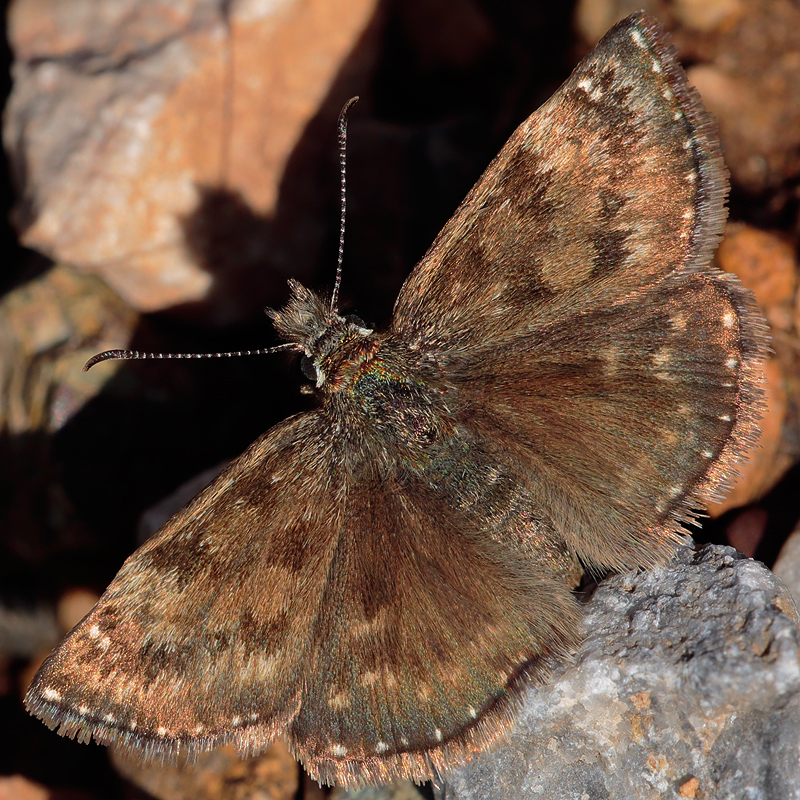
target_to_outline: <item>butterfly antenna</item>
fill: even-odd
[[[297,349],[297,345],[292,342],[272,347],[255,350],[211,353],[149,353],[127,350],[108,350],[95,355],[87,361],[83,368],[84,373],[98,363],[109,360],[177,359],[222,358],[266,354],[292,349]],[[338,120],[338,132],[340,175],[340,228],[336,277],[330,305],[332,310],[336,310],[342,271],[346,208],[346,159],[347,115],[351,107],[360,99],[356,96],[347,101],[340,113]]]
[[[335,283],[331,298],[330,307],[334,312],[337,308],[339,289],[341,280],[343,257],[346,209],[346,150],[347,128],[347,116],[351,107],[358,101],[359,97],[355,96],[346,102],[339,115],[338,122],[339,161],[340,169],[340,225],[337,267]]]
[[[105,351],[95,355],[87,361],[83,368],[84,373],[98,363],[109,360],[175,359],[227,358],[232,357],[267,354],[292,349],[298,349],[294,343],[286,343],[268,348],[252,350],[210,353],[150,353],[118,349]]]

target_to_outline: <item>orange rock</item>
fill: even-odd
[[[721,27],[730,25],[743,15],[742,0],[674,0],[672,11],[681,23],[698,31],[709,32]]]
[[[743,283],[755,293],[758,302],[772,324],[771,313],[778,307],[789,308],[793,305],[797,283],[797,267],[793,247],[781,236],[740,223],[729,223],[717,254],[718,262],[721,268],[738,276]],[[781,317],[781,327],[788,323]]]
[[[231,745],[200,755],[197,765],[190,769],[179,766],[145,765],[121,757],[118,751],[114,751],[112,759],[119,773],[154,797],[163,800],[235,800],[257,797],[267,800],[291,800],[298,794],[300,769],[283,742],[277,741],[258,756],[241,760]]]
[[[792,328],[792,313],[797,287],[797,269],[793,247],[782,236],[741,223],[729,223],[723,240],[717,252],[717,262],[722,269],[737,275],[744,285],[752,290],[773,331],[786,331]],[[717,516],[729,509],[744,505],[760,497],[773,486],[791,464],[793,456],[783,449],[784,424],[787,418],[788,398],[788,384],[782,368],[782,359],[775,358],[765,364],[767,412],[761,422],[762,433],[758,447],[749,454],[749,463],[740,464],[737,468],[741,474],[732,491],[721,504],[715,505],[710,509],[711,516]]]
[[[717,517],[731,509],[746,505],[763,496],[777,481],[791,465],[792,458],[781,450],[783,429],[787,411],[787,396],[782,371],[777,360],[773,359],[764,364],[767,410],[760,424],[762,431],[758,444],[736,468],[739,474],[731,491],[721,503],[710,505],[709,510],[710,517]]]
[[[59,599],[56,612],[59,625],[65,634],[77,625],[99,600],[99,596],[93,591],[82,588],[74,588],[66,591]]]
[[[326,150],[335,158],[335,118],[351,91],[340,84],[354,81],[371,63],[362,40],[374,15],[378,0],[288,0],[280,3],[236,2],[226,19],[223,4],[201,0],[184,4],[127,0],[92,5],[93,13],[80,14],[62,0],[19,0],[11,6],[9,28],[16,59],[13,96],[8,103],[5,132],[18,173],[24,172],[25,203],[18,206],[15,217],[26,245],[100,275],[137,310],[150,311],[205,298],[217,281],[229,281],[229,272],[248,267],[287,269],[300,276],[315,263],[329,226],[311,216],[300,237],[276,222],[282,179],[291,158],[301,156],[306,169],[320,169],[306,147],[297,150],[317,114],[331,120],[325,128]],[[187,227],[210,194],[218,201],[222,193],[229,214],[244,208],[244,225],[259,222],[258,236],[249,241],[234,225],[228,233],[229,260],[207,259],[187,237]],[[257,299],[244,287],[231,299],[210,307],[217,323],[242,316]],[[313,207],[320,202],[299,188],[297,203]]]
[[[683,798],[694,798],[698,797],[699,781],[696,777],[691,777],[682,784],[679,788],[679,796]]]
[[[0,800],[48,800],[51,796],[50,790],[40,784],[36,783],[21,775],[0,776]]]

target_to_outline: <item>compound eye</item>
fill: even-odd
[[[301,371],[305,378],[315,383],[316,383],[318,377],[317,370],[312,359],[303,353],[300,360],[300,365]]]
[[[358,316],[353,314],[349,314],[344,317],[345,321],[357,327],[364,329],[368,327],[364,321]]]

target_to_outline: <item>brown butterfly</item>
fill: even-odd
[[[751,294],[709,263],[725,220],[726,174],[712,124],[655,22],[638,13],[613,28],[551,99],[520,126],[457,210],[400,291],[389,330],[377,333],[293,281],[290,302],[272,317],[286,347],[303,353],[320,407],[274,426],[126,562],[98,604],[42,666],[25,698],[28,709],[64,734],[120,745],[126,751],[166,760],[231,742],[243,753],[256,753],[283,736],[314,778],[351,786],[403,777],[421,780],[489,743],[509,726],[517,696],[580,643],[579,610],[569,588],[582,566],[622,570],[664,562],[684,535],[680,523],[725,490],[733,464],[754,442],[762,402],[758,382],[768,338]]]

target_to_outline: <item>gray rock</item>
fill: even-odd
[[[796,602],[800,595],[800,525],[798,525],[783,545],[773,567],[773,571],[783,582],[792,595]]]
[[[586,640],[573,663],[560,669],[550,685],[530,690],[508,739],[460,769],[447,773],[437,795],[452,800],[493,800],[529,798],[576,800],[683,797],[780,800],[800,797],[800,661],[798,651],[797,609],[781,581],[762,565],[727,547],[707,547],[696,553],[685,547],[668,567],[611,578],[599,587],[586,609]]]
[[[422,800],[422,796],[413,783],[406,781],[397,781],[390,784],[374,787],[367,787],[363,789],[354,791],[348,791],[341,788],[335,788],[330,795],[330,800]]]

